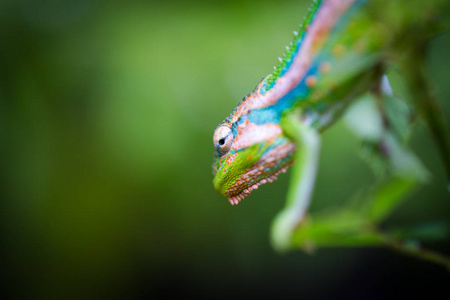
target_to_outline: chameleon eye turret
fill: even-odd
[[[216,129],[214,133],[213,140],[214,146],[219,155],[222,155],[227,153],[230,149],[233,143],[233,135],[231,127],[229,124],[222,124]]]

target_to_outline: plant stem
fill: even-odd
[[[409,244],[407,241],[403,241],[388,234],[378,231],[378,233],[382,238],[384,246],[388,248],[398,252],[404,254],[434,263],[445,267],[450,270],[450,258],[442,254],[422,247],[414,241],[411,241]]]

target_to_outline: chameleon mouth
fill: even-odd
[[[289,166],[284,166],[284,167],[277,171],[269,177],[262,179],[259,181],[248,187],[242,191],[238,194],[230,197],[228,199],[231,205],[237,205],[242,200],[246,197],[250,195],[252,191],[258,189],[259,186],[264,184],[267,183],[271,183],[274,181],[278,179],[278,175],[281,173],[285,173],[287,171],[288,167]]]

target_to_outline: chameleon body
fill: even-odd
[[[352,101],[377,86],[381,77],[391,62],[408,51],[408,47],[422,41],[415,41],[413,33],[422,36],[427,36],[428,26],[424,25],[437,6],[423,4],[422,1],[411,1],[351,0],[325,0],[314,2],[298,33],[294,32],[295,37],[279,65],[272,74],[265,77],[257,86],[253,92],[246,96],[226,119],[216,128],[213,139],[215,149],[214,176],[213,183],[216,190],[223,195],[227,196],[231,204],[237,204],[262,184],[273,181],[297,159],[297,151],[300,146],[290,134],[285,125],[286,118],[296,110],[301,110],[300,122],[320,134],[338,119]],[[395,16],[389,13],[389,9],[396,10]],[[386,6],[387,11],[379,10],[381,6]],[[410,14],[418,17],[411,18]],[[398,11],[404,14],[399,16]]]

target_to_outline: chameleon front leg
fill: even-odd
[[[282,125],[284,132],[295,141],[296,147],[296,161],[292,169],[289,188],[287,198],[286,206],[276,217],[273,224],[271,234],[271,240],[274,248],[280,251],[288,250],[292,244],[292,237],[295,230],[301,223],[304,218],[310,202],[315,182],[319,159],[319,154],[321,142],[319,134],[316,130],[310,127],[301,120],[302,116],[301,110],[297,109],[283,118]]]
[[[370,153],[370,160],[374,171],[382,169],[376,185],[353,198],[347,205],[336,210],[305,217],[311,196],[318,166],[320,139],[317,132],[301,122],[301,114],[299,110],[285,118],[282,129],[297,143],[297,162],[293,169],[286,207],[277,216],[272,227],[271,237],[274,248],[280,251],[301,247],[309,253],[317,247],[344,246],[383,246],[416,257],[449,267],[450,259],[440,254],[420,247],[416,241],[408,239],[406,231],[404,239],[396,233],[382,231],[379,226],[402,201],[406,195],[418,184],[426,180],[427,172],[420,162],[404,143],[407,136],[409,124],[408,119],[409,113],[400,100],[393,97],[386,77],[382,77],[379,87],[371,94],[358,101],[346,116],[347,121],[356,134],[361,137]],[[371,126],[361,126],[361,118],[371,124]]]

